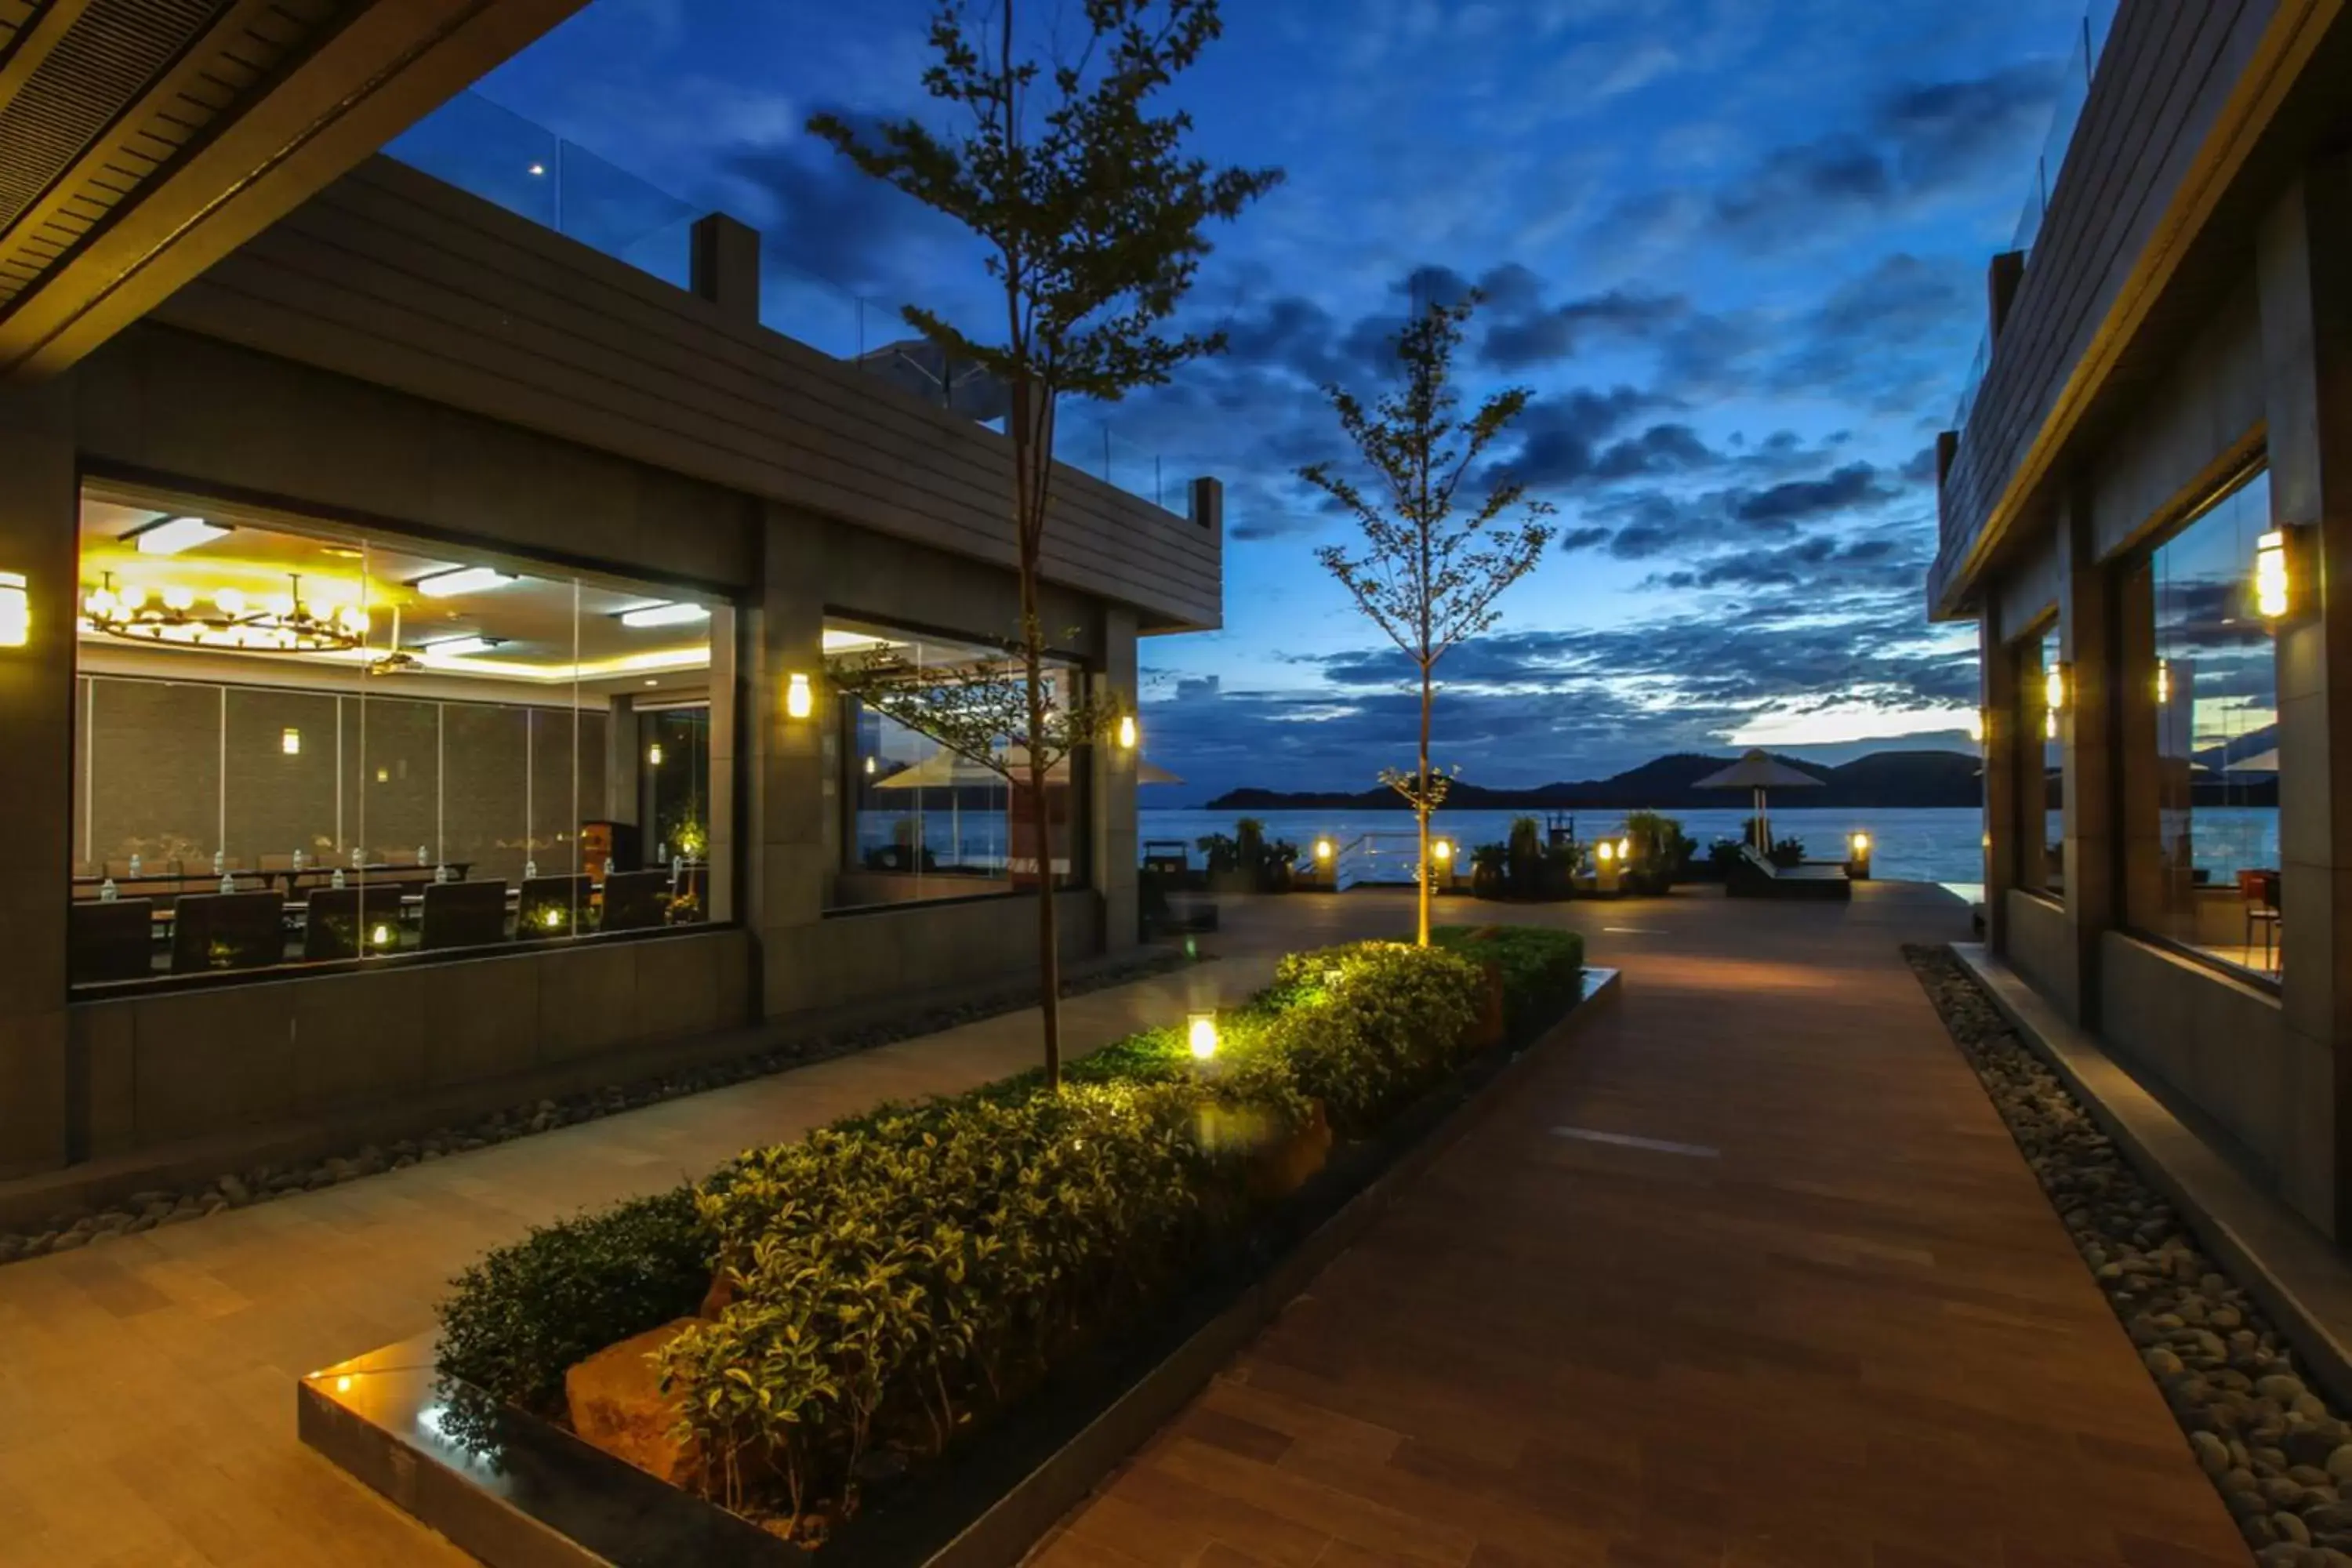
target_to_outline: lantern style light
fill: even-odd
[[[810,717],[814,704],[810,678],[804,673],[794,672],[788,675],[785,700],[786,716],[795,720],[804,720]]]
[[[1609,841],[1601,839],[1595,846],[1594,852],[1597,861],[1603,866],[1610,864],[1613,860],[1615,854],[1615,846]]]
[[[2286,616],[2291,610],[2292,588],[2287,534],[2284,530],[2272,530],[2257,537],[2254,563],[2254,586],[2257,613],[2264,619],[2276,620]]]
[[[1871,839],[1868,832],[1857,831],[1850,835],[1850,848],[1853,857],[1858,859],[1867,855],[1871,847]]]
[[[1433,842],[1431,848],[1432,857],[1439,865],[1443,866],[1450,862],[1453,853],[1453,846],[1449,840],[1439,839]]]
[[[1206,1061],[1213,1058],[1219,1048],[1220,1039],[1214,1014],[1211,1012],[1196,1012],[1188,1016],[1187,1029],[1187,1043],[1190,1053],[1196,1060]]]
[[[30,623],[29,591],[26,578],[22,573],[0,572],[0,647],[23,648],[29,643]]]
[[[1138,728],[1135,717],[1131,714],[1122,713],[1118,721],[1117,738],[1118,744],[1121,750],[1132,751],[1138,743]]]
[[[1319,837],[1314,841],[1313,851],[1314,858],[1319,862],[1328,862],[1333,857],[1335,849],[1332,840],[1328,837]]]

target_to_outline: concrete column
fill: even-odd
[[[71,876],[73,703],[78,594],[78,513],[75,451],[62,389],[29,393],[0,389],[0,571],[23,576],[30,603],[28,645],[0,649],[0,802],[6,802],[10,866],[0,884],[0,945],[6,982],[0,984],[0,1177],[60,1167],[70,1156],[68,1021],[67,916]]]
[[[709,686],[708,784],[709,876],[710,880],[710,919],[722,920],[735,916],[740,847],[738,826],[739,768],[742,749],[740,740],[739,716],[743,709],[739,676],[742,664],[740,616],[730,608],[714,609],[709,625],[711,664]]]
[[[1104,950],[1115,953],[1138,942],[1138,868],[1137,767],[1150,741],[1148,733],[1140,735],[1137,749],[1124,752],[1114,742],[1095,747],[1091,850],[1095,885],[1102,898],[1105,920]],[[1138,696],[1137,616],[1131,609],[1113,605],[1105,611],[1102,679],[1129,712],[1136,711]]]
[[[757,231],[726,215],[714,213],[697,220],[690,229],[690,289],[697,296],[714,302],[729,319],[745,326],[758,324],[761,306],[761,237]]]
[[[2265,415],[2273,521],[2317,528],[2315,581],[2301,584],[2307,611],[2279,630],[2278,649],[2283,1003],[2289,1052],[2285,1098],[2291,1121],[2279,1177],[2291,1203],[2336,1234],[2352,1206],[2352,594],[2340,585],[2352,583],[2352,174],[2340,156],[2308,170],[2256,228],[2256,257],[2265,377]]]
[[[1979,625],[1979,657],[1984,833],[1988,845],[1984,866],[1987,942],[1991,951],[2005,957],[2008,952],[2008,894],[2015,886],[2020,826],[2017,755],[2021,742],[2017,731],[2014,662],[2007,647],[1997,604],[1987,603]]]
[[[2069,946],[2065,956],[2074,999],[2074,1022],[2088,1030],[2097,1027],[2100,994],[2098,974],[2103,934],[2115,924],[2116,910],[2114,744],[2113,723],[2116,670],[2111,579],[2098,563],[2088,498],[2078,492],[2069,497],[2060,518],[2060,657],[2069,668],[2065,705],[2060,722],[2065,783],[2063,795],[2063,895]]]
[[[638,725],[634,695],[624,694],[609,696],[605,736],[604,783],[603,814],[609,821],[635,824],[639,820],[641,803],[641,772],[637,744]],[[653,848],[650,843],[644,845],[644,853],[649,857]]]
[[[751,795],[743,815],[749,844],[742,917],[759,950],[761,1010],[769,1017],[797,1011],[815,991],[795,960],[804,945],[794,938],[823,917],[837,834],[831,822],[839,809],[836,701],[823,676],[823,527],[816,521],[772,505],[765,519],[763,575],[760,603],[747,610],[742,642],[752,667],[743,672],[742,687],[749,708],[740,726],[751,753],[745,772]],[[792,718],[787,700],[794,673],[807,678],[813,708],[807,718]]]

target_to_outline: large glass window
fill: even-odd
[[[179,497],[95,485],[82,498],[83,614],[78,649],[75,873],[69,893],[70,971],[78,986],[323,963],[399,962],[415,953],[619,933],[726,916],[713,906],[709,858],[728,851],[708,785],[713,650],[732,636],[731,610],[707,597],[445,545]],[[635,742],[646,721],[675,723],[684,791],[667,787]]]
[[[2015,698],[2012,722],[2017,744],[2012,748],[2019,828],[2016,850],[2016,885],[2022,889],[2063,897],[2064,721],[2071,694],[2064,691],[2059,630],[2054,618],[2042,630],[2013,646]]]
[[[2123,706],[2126,752],[2126,909],[2133,925],[2248,969],[2276,970],[2278,951],[2277,670],[2273,632],[2253,606],[2252,572],[2257,538],[2271,528],[2268,478],[2260,472],[2227,489],[2127,572],[2121,590],[2128,688]]]
[[[840,862],[831,902],[837,909],[1034,890],[1041,859],[1024,756],[1000,737],[983,757],[956,752],[941,737],[909,726],[845,695],[838,705],[844,801]],[[828,619],[823,636],[829,658],[886,657],[940,686],[1017,677],[1020,663],[997,647],[849,620]],[[1086,875],[1088,752],[1083,749],[1051,766],[1043,799],[1048,821],[1045,862],[1057,887],[1083,886]],[[1055,658],[1047,661],[1048,699],[1058,710],[1073,700],[1085,676],[1075,660]]]

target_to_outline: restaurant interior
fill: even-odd
[[[727,878],[713,876],[713,649],[731,647],[733,611],[719,597],[212,499],[93,480],[82,492],[69,958],[76,986],[113,986],[302,965],[416,962],[420,955],[625,935],[726,918]],[[722,690],[719,733],[733,721]]]

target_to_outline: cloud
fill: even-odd
[[[1876,468],[1867,462],[1848,464],[1820,479],[1787,481],[1737,500],[1732,508],[1733,515],[1743,522],[1770,524],[1794,523],[1891,499],[1897,493],[1881,484]]]
[[[763,262],[853,291],[909,297],[924,279],[924,263],[944,247],[968,247],[971,242],[961,226],[897,188],[866,174],[819,138],[805,134],[773,143],[736,145],[720,158],[721,172],[754,195],[766,212],[761,224]],[[875,117],[834,110],[862,133],[876,124]]]
[[[1489,292],[1496,309],[1479,346],[1479,361],[1498,370],[1514,371],[1571,358],[1591,335],[1607,333],[1638,338],[1688,316],[1690,306],[1683,297],[1643,294],[1615,289],[1544,309],[1537,299],[1522,293],[1508,298]],[[1522,267],[1509,269],[1530,279],[1534,277]]]

